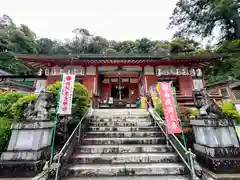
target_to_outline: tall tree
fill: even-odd
[[[201,35],[204,37],[212,35],[214,28],[218,28],[221,33],[221,38],[230,40],[235,39],[240,39],[240,15],[239,11],[240,5],[239,0],[179,0],[177,3],[175,8],[171,17],[169,26],[170,28],[177,27],[179,30],[175,34],[175,36],[197,35]]]

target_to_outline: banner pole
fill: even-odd
[[[62,77],[64,76],[60,75],[60,86],[58,90],[57,97],[57,103],[55,116],[54,121],[54,125],[52,137],[52,141],[51,152],[50,163],[48,164],[52,164],[53,160],[54,148],[55,140],[56,132],[58,117],[59,117],[58,114],[59,107],[60,95],[62,87]]]
[[[171,80],[170,84],[171,82],[171,86],[174,98],[176,108],[177,112],[180,125],[182,133],[181,132],[183,140],[185,148],[187,149],[187,143],[186,138],[184,133],[183,128],[182,122],[180,118],[180,114],[177,102],[176,93],[174,90],[174,88],[172,82]]]

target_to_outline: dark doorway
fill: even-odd
[[[120,95],[121,97],[121,99],[125,99],[129,98],[129,89],[128,85],[120,85],[120,86],[119,88],[119,85],[112,85],[111,90],[111,97],[113,97],[115,99],[120,99]],[[120,88],[120,90],[118,89]]]
[[[111,97],[113,97],[115,99],[119,99],[119,90],[118,90],[116,85],[112,85],[111,90]]]
[[[122,91],[122,99],[125,99],[129,98],[129,87],[126,85],[125,85]]]

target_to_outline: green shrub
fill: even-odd
[[[32,94],[28,94],[28,95],[21,98],[16,101],[18,102],[15,102],[12,106],[12,113],[14,120],[18,120],[17,121],[21,120],[22,114],[23,114],[23,110],[27,107],[30,102],[32,102],[36,101],[37,97],[36,95]]]
[[[232,102],[227,102],[229,103],[224,103],[221,107],[226,115],[231,118],[237,122],[240,122],[240,115],[235,106]]]
[[[162,104],[157,104],[155,108],[155,112],[156,111],[159,116],[160,114],[160,117],[164,119],[164,114],[162,106]]]
[[[14,118],[12,117],[12,113],[11,108],[14,103],[20,98],[24,96],[22,93],[14,92],[9,92],[1,94],[0,95],[0,117]]]
[[[67,133],[68,135],[71,134],[74,129],[82,116],[85,113],[90,102],[90,101],[87,88],[85,86],[78,82],[75,82],[74,85],[73,97],[72,106],[72,118],[67,123]],[[58,121],[57,125],[56,144],[56,145],[60,145],[64,143],[65,132],[62,127],[65,127],[62,121]],[[56,98],[55,98],[57,101],[57,97],[60,86],[60,82],[57,82],[54,84],[49,85],[46,89],[46,93],[47,92],[55,94]]]
[[[75,82],[74,85],[73,98],[72,105],[73,103],[72,114],[73,116],[77,116],[81,117],[85,111],[90,102],[90,101],[87,88],[85,86],[78,82]],[[57,97],[60,86],[60,82],[59,81],[54,84],[49,85],[46,89],[46,92],[50,92],[55,94],[56,96]],[[56,99],[57,101],[57,98]]]
[[[198,109],[194,109],[191,113],[191,116],[195,117],[197,115],[198,111]]]
[[[11,128],[12,120],[4,117],[1,117],[0,120],[0,152],[2,152],[6,151],[8,144],[9,141],[11,136]]]
[[[235,109],[235,105],[231,102],[227,102],[229,103],[225,103],[219,107],[223,108],[222,109],[224,113],[227,117],[231,118],[237,122],[240,122],[240,115],[236,108]],[[191,114],[192,116],[196,116],[198,112],[198,109],[194,109],[196,110],[193,110]]]

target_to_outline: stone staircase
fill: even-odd
[[[74,153],[71,157],[67,166],[64,167],[63,179],[68,180],[150,180],[188,180],[187,176],[185,176],[185,169],[184,164],[180,163],[178,155],[171,148],[165,144],[165,138],[158,127],[154,126],[147,111],[142,109],[99,109],[94,112],[94,116],[89,125],[89,130],[83,140],[82,144],[77,146]]]

